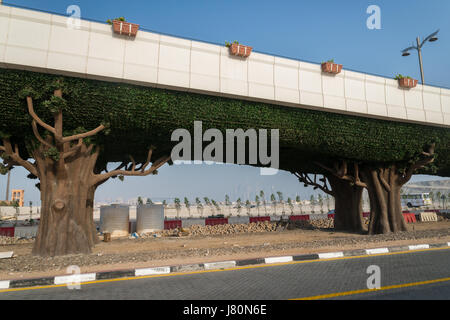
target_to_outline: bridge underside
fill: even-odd
[[[33,72],[2,69],[0,73],[0,137],[2,141],[0,151],[7,168],[20,164],[39,180],[42,206],[40,229],[33,249],[34,254],[48,256],[76,253],[89,253],[98,239],[93,221],[93,205],[96,188],[110,178],[126,176],[143,176],[154,174],[159,167],[170,161],[171,148],[178,142],[171,141],[172,132],[177,129],[186,129],[195,137],[194,121],[202,121],[202,130],[217,129],[226,135],[226,129],[279,129],[280,168],[295,173],[301,182],[312,185],[334,196],[336,200],[335,228],[362,232],[361,197],[363,188],[367,188],[370,197],[371,211],[369,230],[370,234],[404,231],[406,226],[401,213],[400,190],[416,170],[420,169],[444,175],[449,173],[449,129],[425,126],[273,105],[191,93],[74,78],[66,78]],[[327,180],[308,179],[304,173],[322,173]],[[122,162],[121,166],[111,171],[106,170],[108,162]],[[427,167],[435,160],[435,168]],[[34,162],[27,162],[26,158],[33,158]]]
[[[64,77],[65,86],[64,97],[68,102],[64,117],[64,130],[70,131],[81,127],[90,130],[102,123],[110,124],[110,134],[98,137],[105,148],[100,160],[111,162],[124,161],[132,153],[136,160],[145,159],[149,145],[156,146],[156,155],[168,152],[175,143],[169,140],[174,129],[185,128],[193,135],[194,121],[202,121],[203,130],[215,128],[223,132],[227,129],[280,129],[280,169],[289,170],[302,166],[309,172],[318,171],[317,166],[311,166],[312,160],[339,159],[369,163],[386,163],[408,161],[423,150],[424,146],[435,142],[437,155],[435,163],[436,171],[427,173],[450,176],[450,129],[396,122],[274,105],[170,90],[74,78]],[[52,75],[23,71],[0,69],[0,132],[11,134],[13,140],[24,146],[26,139],[33,136],[30,125],[31,119],[27,112],[25,99],[19,97],[20,91],[27,87],[31,87],[42,95],[35,103],[36,112],[45,120],[52,124],[52,114],[40,104],[52,94],[47,85],[59,77]]]

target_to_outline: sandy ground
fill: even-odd
[[[139,268],[219,261],[324,252],[383,247],[409,244],[450,242],[450,220],[445,221],[412,224],[408,225],[409,231],[393,234],[372,236],[334,231],[329,229],[311,230],[299,229],[260,233],[250,233],[214,236],[206,236],[170,237],[143,239],[116,239],[109,243],[101,242],[94,248],[94,252],[89,255],[75,255],[51,258],[32,257],[31,253],[32,243],[0,246],[0,252],[9,251],[14,251],[14,258],[0,260],[0,280],[6,280],[26,278],[47,277],[57,275],[64,275],[67,267],[71,265],[79,265],[82,273]]]

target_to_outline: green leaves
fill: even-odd
[[[61,97],[58,97],[53,95],[50,99],[45,101],[42,103],[43,107],[47,109],[53,114],[55,114],[61,111],[62,111],[66,110],[67,106],[67,103],[65,99]]]
[[[123,17],[120,17],[116,18],[111,20],[111,19],[106,20],[107,23],[111,25],[113,24],[113,20],[122,21],[122,22],[126,22],[126,19]]]
[[[60,153],[58,151],[55,147],[52,147],[43,153],[45,157],[47,157],[53,159],[55,161],[59,161],[60,157]]]
[[[102,123],[107,128],[93,138],[102,149],[102,156],[109,161],[127,161],[128,151],[133,153],[136,161],[146,161],[149,145],[156,148],[152,160],[170,152],[172,143],[170,139],[173,130],[184,127],[192,133],[194,120],[203,121],[203,129],[216,128],[223,132],[229,128],[280,129],[281,169],[288,169],[292,165],[307,165],[316,159],[332,158],[377,163],[405,162],[422,151],[425,145],[436,142],[436,160],[433,164],[440,175],[450,175],[450,129],[396,122],[295,108],[241,100],[154,88],[66,77],[62,78],[54,75],[4,69],[0,74],[0,136],[5,135],[21,145],[33,138],[25,101],[16,94],[23,90],[28,94],[43,93],[35,102],[36,112],[46,123],[53,124],[53,112],[63,107],[65,136],[92,130]],[[52,98],[55,81],[67,89],[62,100]]]
[[[18,93],[20,99],[24,99],[28,97],[30,97],[34,99],[39,99],[41,95],[31,87],[26,87],[19,91],[19,95]]]
[[[395,80],[399,80],[404,78],[411,79],[413,79],[409,76],[404,76],[400,74],[397,74],[394,78]]]

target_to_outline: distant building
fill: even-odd
[[[11,195],[11,200],[12,202],[16,201],[19,203],[19,207],[23,207],[24,205],[24,190],[14,189],[13,188]]]

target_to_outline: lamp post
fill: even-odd
[[[421,44],[420,40],[420,37],[417,37],[416,40],[417,45],[415,47],[414,45],[403,50],[402,51],[402,56],[408,56],[410,55],[409,51],[415,48],[418,52],[419,62],[421,77],[422,85],[424,85],[424,75],[422,57],[422,48],[423,46],[427,41],[432,42],[439,40],[436,36],[439,31],[438,29],[437,31],[431,34],[425,38],[422,42]]]

